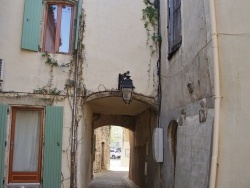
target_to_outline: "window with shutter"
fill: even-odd
[[[82,0],[78,0],[77,5],[77,10],[76,8],[76,4],[71,1],[58,2],[56,1],[50,1],[47,3],[45,21],[44,31],[43,44],[43,51],[47,52],[56,53],[70,53],[73,49],[77,49],[79,31],[80,27],[80,22],[82,10]],[[74,17],[75,19],[75,25],[74,22]],[[75,27],[73,30],[73,26]]]
[[[73,17],[74,7],[72,4],[56,3],[48,3],[46,11],[46,16],[44,30],[43,51],[55,53],[59,52],[60,53],[69,53],[71,50],[72,43],[72,39]]]
[[[43,177],[43,187],[48,188],[61,188],[61,172],[62,150],[62,139],[63,117],[63,107],[51,106],[47,106],[45,110],[45,125],[44,122],[44,108],[18,107],[12,107],[12,115],[11,128],[10,141],[9,164],[9,174],[8,183],[41,183],[41,177]],[[4,157],[5,136],[7,113],[7,105],[0,105],[0,129],[0,154]],[[0,165],[0,179],[3,179],[3,167],[1,162]],[[0,157],[0,162],[3,161]],[[42,142],[44,144],[42,149]],[[43,149],[43,157],[42,155],[42,151]]]
[[[78,0],[77,5],[78,8],[76,10],[76,3],[70,0],[60,1],[52,0],[48,1],[38,0],[25,0],[24,11],[23,26],[22,37],[22,41],[21,48],[26,50],[37,51],[41,50],[46,52],[55,53],[71,53],[73,48],[77,50],[78,35],[81,15],[82,5],[82,0]],[[43,39],[42,44],[42,49],[40,49],[41,24],[44,23]],[[42,21],[42,16],[41,18],[43,6],[42,2],[44,2],[46,12],[45,16],[43,23]],[[74,22],[74,17],[75,19],[75,25]],[[75,43],[73,42],[75,38]]]
[[[168,41],[169,47],[168,58],[169,60],[180,47],[182,42],[182,38],[181,21],[181,0],[169,0],[169,9],[168,26],[169,30],[168,31]]]

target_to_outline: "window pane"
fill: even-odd
[[[57,12],[58,8],[57,5],[51,5],[53,4],[49,5],[48,6],[47,19],[45,33],[45,51],[52,52],[56,51],[55,50],[55,44],[56,30],[57,16]]]
[[[14,145],[13,166],[13,171],[16,172],[34,172],[38,170],[38,162],[39,148],[40,122],[41,114],[37,111],[17,111],[16,114],[15,128]]]
[[[72,8],[71,6],[67,6],[63,5],[62,10],[61,26],[60,31],[60,35],[59,52],[63,52],[68,53],[69,51],[70,40],[71,22]]]

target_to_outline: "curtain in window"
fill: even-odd
[[[39,139],[40,131],[39,127],[40,123],[40,113],[37,111],[17,111],[16,114],[15,128],[14,145],[13,166],[13,171],[18,172],[33,172],[38,170],[38,165],[39,143]]]

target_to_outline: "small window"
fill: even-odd
[[[181,0],[169,0],[169,7],[168,26],[168,49],[168,59],[170,59],[180,47],[182,42],[182,38],[181,19]]]
[[[74,6],[69,4],[55,3],[48,3],[46,13],[44,32],[43,51],[55,53],[70,53],[71,51],[72,42],[73,22],[73,18]]]

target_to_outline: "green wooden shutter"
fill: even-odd
[[[43,172],[43,187],[46,188],[60,188],[61,186],[61,171],[62,149],[62,138],[63,116],[63,107],[58,107],[48,106],[47,108],[46,106],[45,121],[44,146],[44,151]]]
[[[78,0],[77,10],[76,15],[76,28],[75,33],[76,31],[75,36],[75,44],[74,48],[77,49],[79,35],[80,23],[82,11],[82,0]]]
[[[4,104],[0,104],[0,188],[3,188],[4,168],[4,164],[5,148],[5,142],[6,132],[6,128],[7,112],[8,106]]]
[[[38,51],[39,49],[40,31],[40,26],[42,11],[42,0],[25,0],[24,12],[23,23],[22,35],[21,48],[33,51]]]

